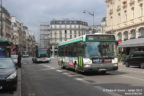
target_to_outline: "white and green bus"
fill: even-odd
[[[72,39],[68,41],[63,42],[58,45],[58,55],[59,53],[58,60],[58,64],[59,64],[61,68],[71,68],[75,70],[76,71],[84,72],[93,71],[106,73],[104,72],[109,71],[117,70],[118,69],[118,65],[117,48],[117,42],[114,35],[99,34],[95,34],[93,35],[84,35],[74,39]]]

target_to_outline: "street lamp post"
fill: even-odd
[[[94,33],[94,27],[95,15],[94,11],[92,12],[91,12],[84,10],[83,13],[87,13],[93,17],[93,30],[92,28],[93,32],[91,33]]]

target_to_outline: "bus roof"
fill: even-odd
[[[96,36],[100,35],[101,37],[102,35],[106,36],[104,35],[113,36],[115,35],[107,34],[86,34],[88,35],[83,35],[76,38],[65,41],[58,44],[58,46],[66,45],[69,44],[82,41],[85,42],[86,40],[86,36],[93,36],[98,35]],[[114,40],[113,39],[113,41],[114,41]]]

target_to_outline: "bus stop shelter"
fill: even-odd
[[[128,48],[135,47],[144,47],[144,38],[138,38],[136,39],[132,39],[125,41],[118,45],[120,46],[117,47],[121,48],[125,48],[130,47]]]

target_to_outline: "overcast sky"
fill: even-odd
[[[101,20],[104,16],[105,18],[106,8],[105,0],[3,0],[3,6],[5,6],[8,10],[10,12],[11,16],[16,16],[19,20],[23,22],[25,26],[28,26],[30,30],[32,30],[37,37],[39,36],[35,34],[37,34],[38,33],[39,27],[40,22],[50,22],[53,18],[58,19],[68,18],[71,19],[83,19],[87,21],[89,25],[92,25],[92,16],[91,16],[87,14],[82,13],[84,9],[90,12],[94,11],[95,13],[95,25],[101,24],[100,23]]]

